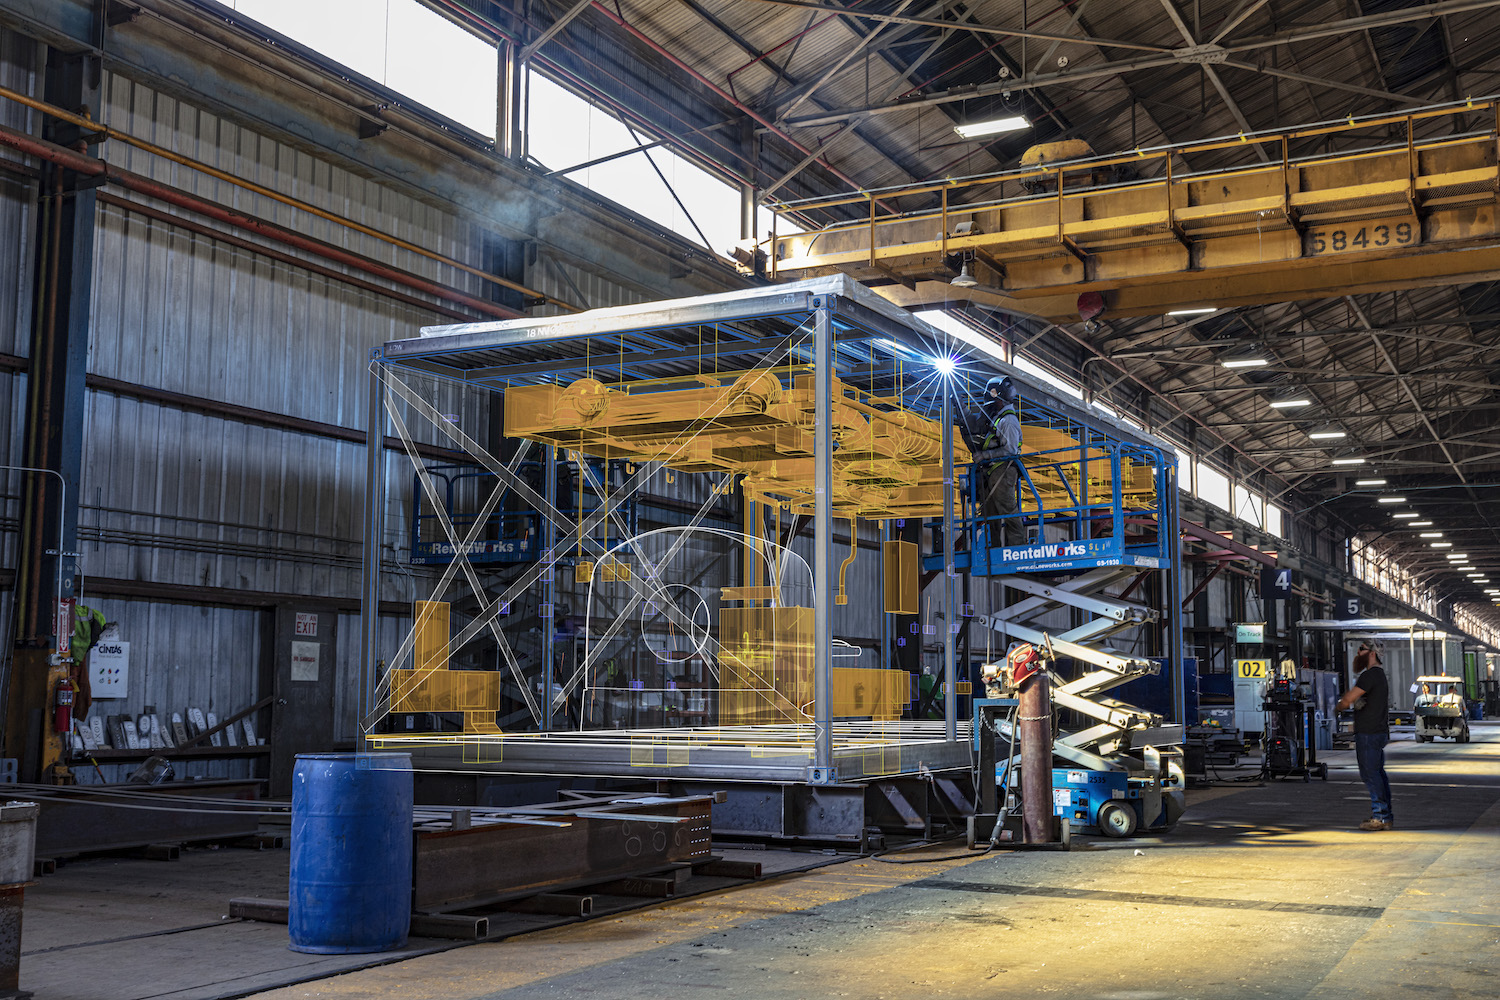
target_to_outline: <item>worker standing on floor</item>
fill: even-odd
[[[1385,770],[1384,749],[1389,740],[1388,683],[1378,652],[1367,643],[1362,643],[1354,663],[1357,670],[1363,662],[1364,668],[1356,676],[1352,686],[1338,701],[1338,711],[1353,707],[1356,757],[1360,774],[1370,794],[1373,816],[1359,825],[1360,830],[1382,831],[1394,828],[1390,784]]]
[[[968,442],[975,460],[974,471],[981,478],[978,487],[981,514],[988,519],[1010,518],[1017,513],[1019,506],[1017,486],[1019,471],[1016,459],[1021,449],[1022,436],[1016,389],[1009,378],[998,376],[988,381],[976,415],[974,436],[979,440]],[[995,526],[990,533],[990,544],[1006,544],[1006,521],[991,521]]]

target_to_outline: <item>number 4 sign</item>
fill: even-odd
[[[1292,572],[1289,568],[1278,567],[1263,567],[1261,577],[1261,596],[1263,601],[1283,601],[1292,598]]]

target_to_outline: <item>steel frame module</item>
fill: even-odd
[[[422,337],[391,342],[372,352],[367,448],[366,539],[362,568],[361,718],[366,739],[411,750],[418,766],[579,774],[627,773],[638,776],[739,778],[828,784],[875,775],[859,763],[877,751],[883,760],[873,771],[883,775],[968,766],[967,723],[960,730],[956,698],[947,698],[941,731],[922,723],[889,723],[871,730],[838,724],[830,717],[833,656],[832,617],[837,573],[832,544],[832,378],[879,380],[885,371],[894,376],[904,364],[929,368],[933,358],[953,356],[952,338],[847,277],[837,275],[775,286],[550,317],[474,323],[424,329]],[[605,370],[618,371],[621,380],[692,375],[681,367],[703,351],[696,332],[710,325],[730,339],[717,342],[718,360],[745,359],[752,368],[766,351],[787,341],[786,335],[766,337],[766,331],[811,328],[811,343],[792,352],[814,369],[816,398],[814,445],[814,718],[805,742],[786,739],[788,727],[732,727],[745,735],[739,755],[721,739],[698,767],[690,754],[663,753],[663,761],[642,761],[632,748],[677,742],[661,731],[598,733],[513,733],[472,739],[496,743],[494,755],[469,750],[458,760],[458,741],[372,735],[368,729],[377,709],[375,668],[380,590],[379,556],[386,499],[383,468],[388,378],[403,370],[489,389]],[[945,572],[940,601],[943,622],[957,622],[954,557],[955,519],[950,488],[942,512]],[[1037,380],[1002,363],[983,359],[983,367],[1012,376],[1029,393],[1070,409],[1080,409]],[[938,378],[940,398],[927,398],[942,414],[945,440],[944,481],[954,483],[951,394]],[[955,628],[944,628],[943,675],[949,692],[956,688]],[[593,338],[621,343],[618,357],[587,352]],[[836,748],[835,731],[855,744]],[[1126,437],[1141,437],[1140,431],[1117,424]],[[1109,419],[1088,407],[1093,419]]]

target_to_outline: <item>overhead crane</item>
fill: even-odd
[[[1098,293],[1110,316],[1160,315],[1177,308],[1228,307],[1500,278],[1500,166],[1500,100],[1487,98],[1428,108],[1406,114],[1349,118],[1286,131],[1246,133],[1204,142],[1132,150],[1000,172],[774,205],[805,220],[859,206],[860,218],[805,232],[777,233],[739,250],[739,259],[776,280],[842,272],[871,285],[890,301],[909,308],[965,300],[1058,322],[1078,322],[1080,295]],[[1198,155],[1219,157],[1256,146],[1266,151],[1270,162],[1203,171],[1186,167]],[[977,283],[967,288],[949,283],[965,265]],[[897,212],[885,207],[913,200],[937,207]],[[1343,149],[1294,155],[1311,143]]]

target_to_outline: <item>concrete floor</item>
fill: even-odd
[[[412,941],[416,954],[383,956],[390,963],[347,973],[285,950],[285,928],[251,923],[220,926],[227,898],[268,877],[284,891],[286,852],[191,852],[181,863],[105,860],[69,865],[28,892],[22,983],[44,1000],[241,996],[263,985],[312,974],[333,976],[254,995],[267,998],[399,998],[403,1000],[585,996],[658,1000],[699,995],[778,998],[1050,995],[1115,1000],[1188,997],[1433,998],[1495,997],[1500,989],[1500,898],[1494,890],[1500,860],[1500,727],[1499,723],[1477,725],[1474,744],[1414,744],[1408,734],[1390,748],[1398,830],[1368,835],[1353,828],[1369,811],[1349,753],[1332,754],[1329,782],[1236,783],[1191,793],[1189,811],[1175,832],[1163,837],[1076,843],[1072,853],[997,853],[976,859],[895,865],[865,858],[486,945]]]
[[[1408,734],[1389,749],[1398,829],[1373,835],[1353,829],[1370,811],[1350,753],[1330,754],[1330,780],[1223,787],[1197,793],[1180,827],[1167,837],[1094,842],[1069,854],[1003,853],[972,861],[895,867],[864,858],[803,875],[608,919],[405,961],[260,995],[268,1000],[399,998],[405,1000],[582,996],[649,1000],[697,996],[800,998],[1004,997],[1037,994],[1105,1000],[1172,998],[1492,998],[1500,992],[1500,724],[1480,724],[1473,744],[1414,744]]]

